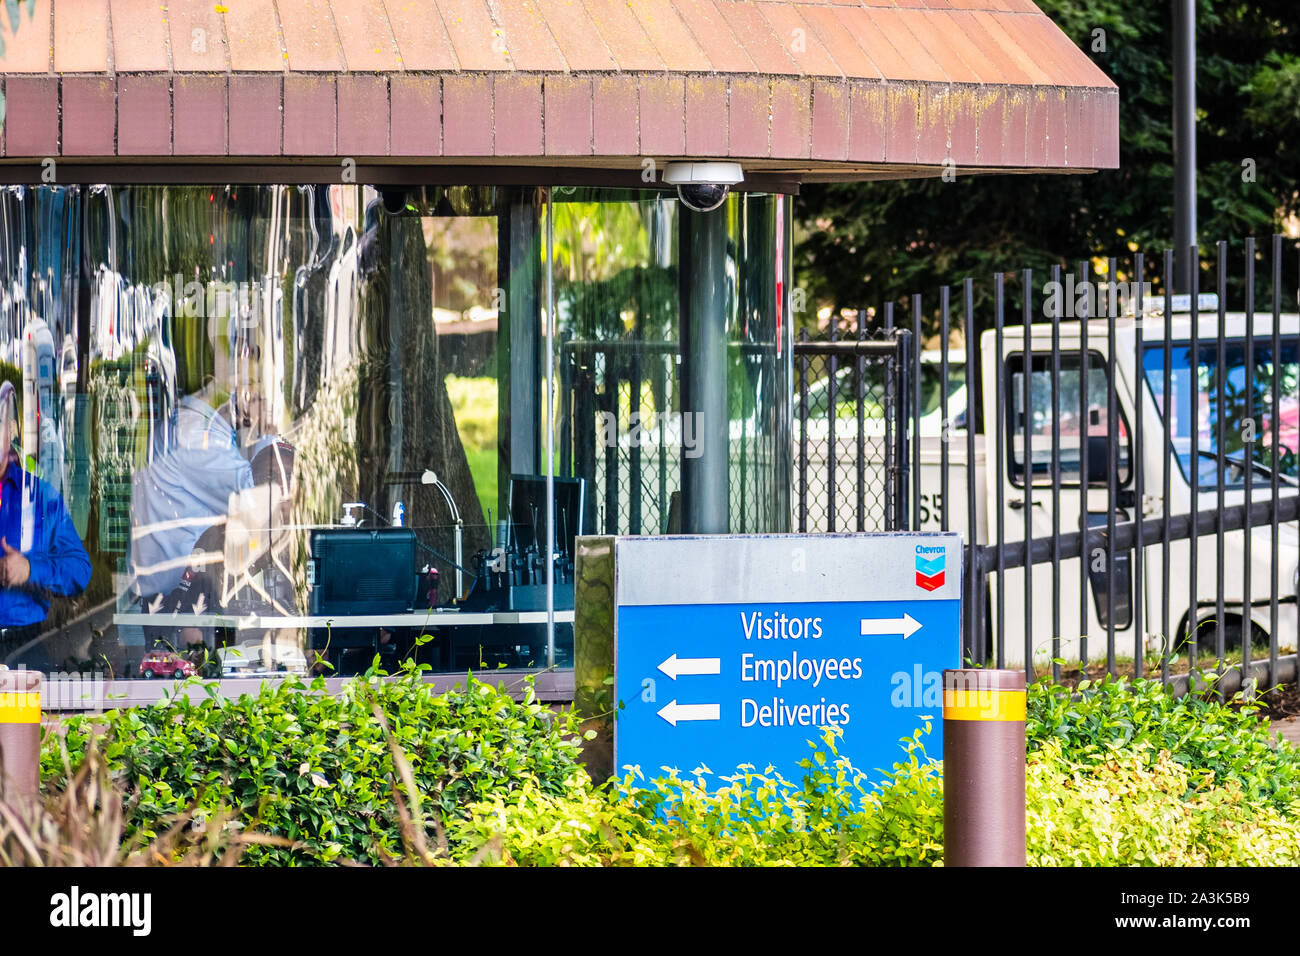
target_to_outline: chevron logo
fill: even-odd
[[[916,583],[918,587],[928,591],[933,591],[944,585],[945,576],[946,554],[941,553],[933,557],[928,558],[920,554],[916,555]]]

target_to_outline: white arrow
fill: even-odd
[[[886,635],[901,634],[905,640],[923,626],[906,612],[902,618],[892,619],[861,619],[861,635]]]
[[[713,675],[720,674],[720,658],[679,658],[674,654],[658,666],[660,670],[674,680],[680,675]]]
[[[697,704],[679,705],[675,699],[658,711],[658,715],[674,726],[680,721],[720,720],[720,704]]]

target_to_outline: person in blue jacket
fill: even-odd
[[[33,636],[48,615],[52,595],[75,596],[85,590],[91,575],[91,562],[61,495],[46,482],[25,470],[13,445],[18,435],[16,394],[11,382],[0,384],[0,435],[8,436],[0,477],[0,640],[10,648],[19,637]],[[30,544],[23,549],[24,506],[30,509]]]

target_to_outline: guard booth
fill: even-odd
[[[1118,92],[1065,35],[1027,2],[1016,13],[686,0],[642,7],[495,2],[409,5],[265,2],[120,13],[117,4],[37,0],[35,13],[0,28],[4,115],[0,203],[0,378],[13,383],[15,432],[4,479],[22,492],[0,510],[6,533],[23,539],[37,585],[0,620],[0,661],[54,674],[97,671],[124,703],[155,698],[179,675],[221,677],[233,692],[288,673],[341,676],[415,657],[448,683],[468,668],[536,672],[542,697],[572,697],[574,540],[583,534],[765,533],[790,531],[794,209],[801,183],[992,172],[1079,172],[1118,165]]]

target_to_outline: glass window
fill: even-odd
[[[712,440],[725,457],[727,529],[734,532],[781,532],[789,528],[790,408],[790,331],[781,304],[789,260],[779,254],[789,230],[789,206],[781,196],[732,194],[716,215],[723,216],[725,248],[719,274],[706,277],[716,291],[725,355],[717,371],[725,393],[718,421],[690,404],[687,366],[700,358],[700,348],[692,349],[682,314],[693,284],[703,284],[700,261],[688,253],[687,219],[672,194],[640,194],[610,190],[578,189],[556,194],[554,235],[556,315],[557,473],[582,480],[586,487],[584,527],[589,533],[658,534],[682,531],[683,472],[704,457]]]
[[[1118,455],[1115,471],[1119,486],[1130,481],[1130,445],[1128,424],[1118,401],[1114,403],[1119,435],[1113,443],[1109,436],[1108,420],[1111,392],[1105,357],[1096,352],[1088,352],[1086,418],[1083,413],[1085,403],[1082,353],[1061,352],[1058,392],[1059,421],[1053,414],[1053,367],[1050,353],[1032,353],[1029,429],[1033,484],[1052,485],[1053,431],[1059,427],[1060,479],[1062,486],[1079,484],[1085,434],[1089,485],[1107,485],[1113,456]],[[1018,486],[1024,485],[1025,429],[1024,358],[1021,352],[1007,357],[1007,417],[1008,451],[1011,481]]]
[[[661,191],[555,190],[542,187],[374,187],[355,185],[9,187],[0,191],[0,431],[10,443],[0,483],[0,536],[10,548],[0,566],[0,662],[50,671],[98,671],[111,678],[167,679],[192,670],[206,676],[347,675],[413,658],[442,671],[572,665],[573,539],[581,533],[668,531],[684,477],[705,441],[682,391],[683,282],[678,203]],[[789,207],[782,196],[733,195],[724,206],[721,293],[726,387],[720,439],[732,530],[780,531],[788,527],[789,330],[781,307],[788,280]]]
[[[1225,342],[1223,426],[1224,442],[1224,487],[1244,486],[1247,460],[1253,461],[1254,482],[1269,481],[1276,451],[1278,471],[1290,483],[1300,477],[1297,422],[1300,405],[1295,395],[1300,381],[1300,343],[1295,338],[1282,340],[1280,362],[1275,362],[1270,337],[1255,340],[1253,368],[1248,384],[1245,339],[1232,339]],[[1168,418],[1171,440],[1183,476],[1190,481],[1192,458],[1192,435],[1195,428],[1198,488],[1217,488],[1220,409],[1218,399],[1219,360],[1217,342],[1199,343],[1196,371],[1193,379],[1190,342],[1171,343],[1170,395],[1165,397],[1164,345],[1148,346],[1142,355],[1145,377],[1159,411]],[[1279,406],[1274,410],[1272,399],[1275,374],[1279,393]],[[1248,417],[1259,424],[1252,429],[1244,424]]]

